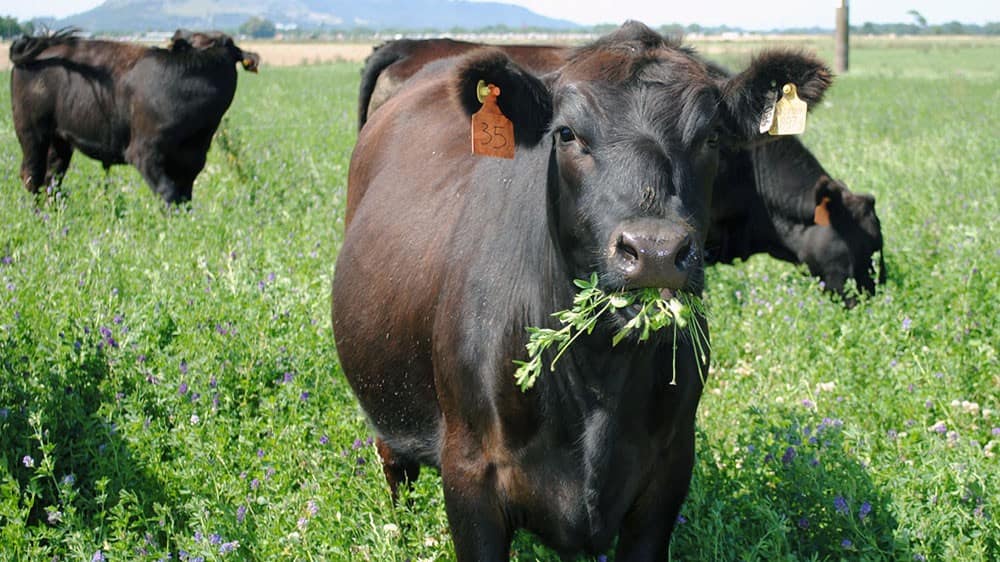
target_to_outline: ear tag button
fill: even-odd
[[[513,124],[501,111],[496,102],[497,98],[500,94],[500,88],[492,84],[487,84],[481,79],[476,86],[477,99],[483,104],[479,111],[472,115],[471,124],[472,154],[501,158],[513,159],[515,150]]]
[[[769,135],[795,135],[802,134],[805,129],[807,110],[807,104],[798,98],[796,86],[789,82],[782,87],[783,97],[775,104],[773,122],[769,131]]]

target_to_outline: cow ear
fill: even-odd
[[[843,186],[825,175],[818,179],[814,189],[814,194],[816,203],[813,220],[814,224],[822,226],[831,226],[831,214],[837,206],[842,206]]]
[[[184,52],[189,50],[193,47],[190,41],[191,33],[189,30],[183,29],[177,29],[173,35],[168,45],[168,50],[175,52]]]
[[[823,62],[814,56],[803,52],[783,50],[770,50],[757,56],[746,70],[734,76],[723,85],[723,99],[736,130],[745,142],[760,136],[760,125],[763,115],[780,95],[783,85],[790,83],[796,86],[798,97],[807,103],[810,109],[819,102],[832,81],[832,72]]]
[[[507,55],[496,49],[482,49],[469,54],[456,69],[453,89],[464,112],[470,117],[483,106],[476,96],[476,86],[480,80],[496,85],[501,90],[496,103],[505,116],[512,121],[517,144],[531,147],[540,141],[551,121],[552,111],[552,100],[549,88],[538,78],[515,64]]]

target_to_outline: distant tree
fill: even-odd
[[[927,22],[924,16],[914,9],[912,9],[907,12],[908,15],[912,16],[917,24],[922,28],[927,28]]]
[[[15,37],[28,32],[19,24],[17,19],[11,16],[0,16],[0,38],[7,39]]]
[[[254,16],[249,19],[239,27],[239,33],[254,38],[273,38],[276,34],[276,27],[274,23],[264,18]]]
[[[659,29],[660,33],[665,36],[672,37],[681,37],[684,33],[684,28],[681,24],[675,23],[662,25]]]

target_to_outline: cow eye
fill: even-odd
[[[719,146],[720,136],[718,131],[712,131],[707,138],[706,141],[707,146],[711,148],[716,148]]]
[[[573,131],[568,127],[561,127],[557,132],[560,141],[565,143],[572,142],[576,137]]]

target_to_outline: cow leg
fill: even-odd
[[[382,460],[382,466],[384,474],[391,491],[392,500],[394,504],[398,501],[398,490],[400,485],[407,485],[416,480],[419,475],[420,468],[419,464],[408,460],[401,457],[386,444],[381,438],[376,438],[376,448]]]
[[[478,561],[505,561],[509,559],[509,551],[512,535],[503,513],[500,500],[495,491],[496,468],[489,461],[484,459],[480,451],[469,453],[466,445],[452,443],[456,440],[446,438],[442,456],[441,473],[449,525],[455,548],[457,560],[461,562]]]
[[[687,495],[694,464],[694,432],[692,426],[686,430],[678,432],[677,439],[681,441],[674,446],[668,458],[647,488],[630,511],[622,525],[615,560],[619,562],[667,560],[669,541],[682,505]]]
[[[161,196],[167,204],[184,202],[182,190],[171,175],[167,173],[165,157],[162,148],[152,143],[130,145],[126,153],[126,160],[137,168],[152,190]]]
[[[49,138],[30,138],[20,138],[23,155],[20,171],[20,175],[23,185],[28,192],[36,195],[43,184],[45,186],[47,161],[49,146]]]
[[[45,184],[59,186],[70,163],[73,151],[72,145],[68,141],[54,136],[48,151],[47,160],[47,172],[45,176]]]

